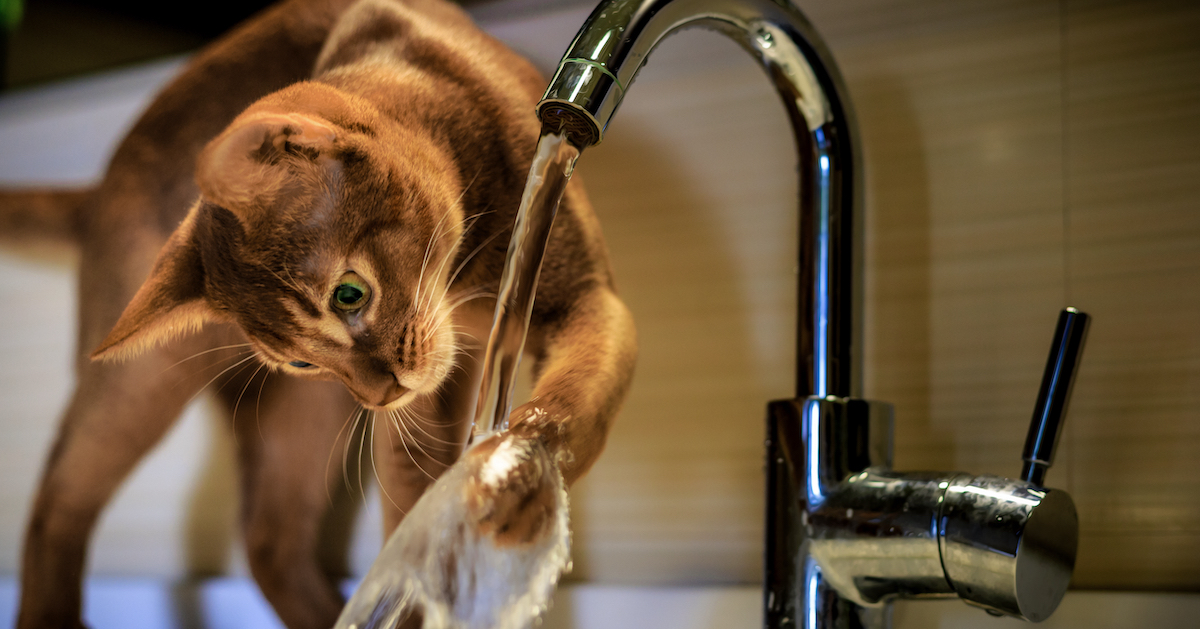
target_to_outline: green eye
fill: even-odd
[[[332,299],[333,306],[340,310],[348,312],[358,310],[365,306],[370,298],[371,292],[370,288],[362,278],[352,272],[344,275],[341,279],[339,285],[335,288]]]

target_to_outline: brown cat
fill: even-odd
[[[99,513],[132,466],[158,441],[190,398],[211,382],[234,416],[241,476],[243,525],[251,570],[267,598],[289,627],[330,627],[343,601],[315,561],[317,525],[327,505],[326,488],[340,479],[341,469],[325,463],[360,406],[371,418],[386,530],[391,531],[435,476],[457,457],[466,436],[505,249],[539,130],[532,108],[545,84],[528,63],[482,32],[456,7],[439,0],[363,0],[347,8],[341,0],[291,0],[255,19],[203,53],[162,93],[120,147],[102,184],[88,196],[11,195],[1,200],[8,224],[60,225],[75,231],[82,245],[80,354],[77,387],[46,468],[29,527],[23,561],[20,628],[79,626],[79,590],[89,535]],[[632,321],[614,290],[599,227],[578,183],[573,181],[561,205],[544,266],[527,348],[537,371],[533,403],[513,412],[513,434],[543,441],[557,457],[570,484],[595,462],[628,385],[636,353]],[[514,482],[483,498],[477,526],[515,544],[539,527],[537,490]],[[227,369],[219,374],[189,365],[196,356],[219,356]],[[19,218],[40,205],[64,209],[68,218]],[[246,391],[257,400],[239,404]]]

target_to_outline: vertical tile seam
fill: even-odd
[[[1070,98],[1069,19],[1070,15],[1069,0],[1059,0],[1060,51],[1060,99],[1061,135],[1060,143],[1061,181],[1063,272],[1064,305],[1072,306],[1071,273],[1071,231],[1070,212],[1071,208],[1070,187]],[[1066,449],[1068,449],[1066,477],[1066,488],[1069,493],[1074,491],[1076,433],[1073,421],[1067,421]]]

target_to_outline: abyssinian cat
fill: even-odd
[[[0,221],[14,228],[69,230],[82,243],[79,380],[44,472],[25,541],[19,628],[80,626],[80,588],[89,534],[103,506],[136,462],[154,446],[195,393],[212,383],[237,428],[244,535],[251,571],[288,627],[331,627],[343,601],[316,562],[317,525],[342,468],[326,464],[347,423],[365,413],[372,420],[373,454],[381,487],[386,531],[393,529],[435,475],[456,458],[466,437],[504,254],[540,127],[532,111],[544,83],[528,63],[476,28],[461,10],[440,0],[287,0],[202,52],[160,96],[124,140],[99,187],[87,193],[9,193],[0,198]],[[630,381],[636,350],[631,317],[616,295],[599,226],[577,181],[563,199],[545,261],[527,347],[537,374],[531,403],[513,412],[511,434],[541,441],[556,455],[568,484],[593,464]],[[508,485],[478,485],[476,525],[504,543],[520,543],[542,526],[537,487],[522,486],[519,473]],[[192,367],[213,357],[217,369]],[[489,456],[485,442],[471,456]]]

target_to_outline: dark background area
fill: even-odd
[[[164,56],[192,51],[269,4],[269,0],[212,0],[194,3],[173,2],[153,4],[131,0],[25,0],[22,19],[0,44],[4,51],[0,55],[5,89],[15,89]]]
[[[211,0],[199,2],[150,3],[143,0],[23,0],[23,18],[13,31],[7,31],[0,20],[0,91],[18,89],[171,55],[192,52],[275,1],[271,0]],[[505,15],[542,11],[548,8],[590,3],[594,0],[453,0],[476,11],[501,11]],[[5,0],[0,0],[1,11]]]

